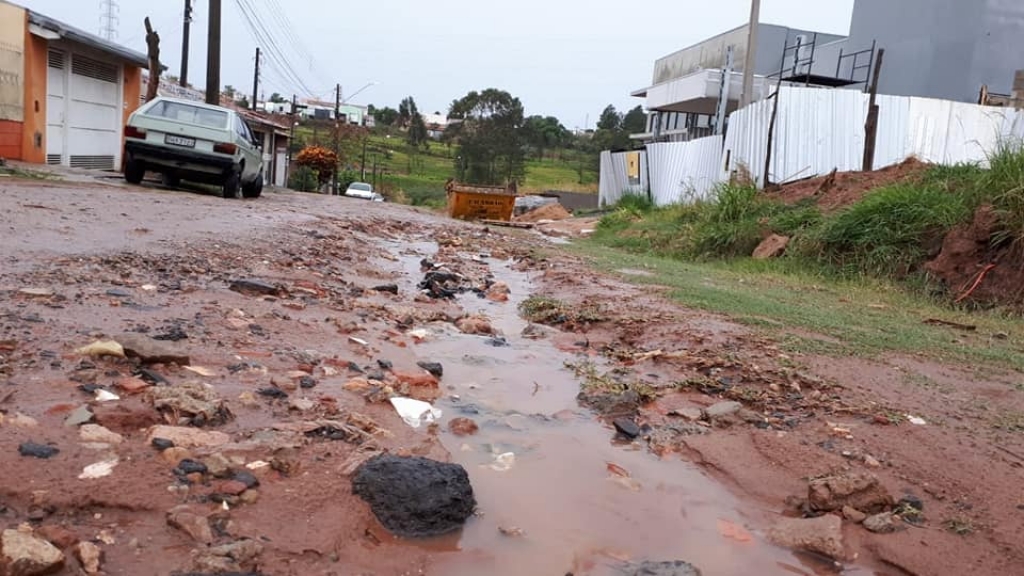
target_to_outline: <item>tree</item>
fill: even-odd
[[[222,91],[223,95],[228,98],[234,100],[237,92],[233,86],[229,85],[225,85]]]
[[[398,111],[390,107],[376,108],[372,113],[376,123],[377,123],[383,126],[392,126],[397,122],[399,115]]]
[[[537,115],[525,119],[523,130],[523,137],[528,145],[536,152],[538,159],[543,159],[546,150],[564,146],[569,138],[569,131],[562,125],[558,119],[552,116],[544,117]]]
[[[401,101],[398,112],[399,127],[404,128],[409,127],[414,116],[419,115],[414,99],[410,96]]]
[[[269,101],[272,103],[285,103],[288,101],[280,94],[275,92],[271,94]]]
[[[642,106],[638,105],[628,112],[623,118],[621,127],[623,131],[629,134],[637,134],[645,132],[647,127],[647,115],[643,110]]]
[[[616,131],[620,129],[622,124],[622,116],[617,111],[613,105],[608,105],[603,111],[597,124],[597,130],[603,130]]]
[[[428,137],[425,123],[422,116],[419,112],[413,97],[409,96],[400,103],[398,114],[400,124],[403,128],[408,127],[407,139],[410,145],[415,146],[420,146],[427,142]]]
[[[250,109],[250,103],[246,95],[241,97],[241,98],[235,101],[235,105],[241,108],[246,109]]]
[[[455,161],[456,172],[459,179],[470,183],[489,184],[499,184],[513,180],[520,180],[525,176],[524,112],[522,102],[507,92],[495,89],[488,89],[481,92],[472,91],[461,99],[454,101],[448,113],[449,118],[456,120],[447,128],[459,145],[459,153]]]
[[[422,115],[417,112],[412,115],[407,136],[409,144],[413,146],[420,146],[426,144],[428,140],[428,132]]]

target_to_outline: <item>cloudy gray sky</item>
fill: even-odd
[[[654,59],[744,23],[749,16],[750,0],[517,0],[499,3],[474,0],[376,0],[344,3],[319,0],[222,0],[224,9],[222,82],[251,93],[254,53],[257,45],[243,12],[274,39],[259,45],[272,55],[264,72],[261,92],[332,97],[334,83],[341,83],[346,97],[372,81],[378,83],[351,98],[353,103],[397,106],[402,97],[413,95],[422,112],[445,111],[449,103],[472,89],[502,88],[521,98],[529,114],[556,115],[569,128],[582,127],[588,114],[591,125],[608,102],[623,110],[642,102],[628,97],[631,91],[650,84]],[[162,38],[162,58],[174,74],[179,70],[184,0],[120,0],[119,42],[144,52],[143,17],[150,16]],[[853,0],[762,0],[762,21],[826,32],[848,34]],[[95,33],[99,30],[101,0],[13,0],[39,12]],[[190,81],[200,87],[204,85],[208,0],[196,0],[191,45]],[[302,86],[286,72],[289,68],[298,76]]]

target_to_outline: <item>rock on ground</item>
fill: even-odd
[[[623,566],[619,573],[623,576],[701,576],[702,572],[691,564],[681,561],[659,562],[646,561],[641,563],[630,563]]]
[[[0,574],[7,576],[32,576],[52,573],[61,567],[65,560],[64,554],[52,544],[29,533],[9,529],[4,530],[0,538]]]
[[[790,237],[772,234],[761,243],[755,250],[752,255],[754,259],[759,259],[759,260],[775,258],[781,256],[785,251],[790,241]]]
[[[116,339],[123,346],[125,353],[128,357],[138,358],[143,364],[178,364],[182,366],[187,366],[191,364],[189,355],[181,350],[178,346],[154,340],[148,336],[137,334],[124,334]]]
[[[494,335],[495,332],[490,322],[487,318],[480,315],[475,315],[456,320],[456,326],[462,333],[473,335]]]
[[[895,516],[890,511],[867,517],[863,522],[863,526],[868,530],[874,533],[885,534],[895,532],[899,529]]]
[[[99,574],[102,558],[102,550],[95,543],[83,541],[78,543],[74,548],[74,552],[86,574],[92,575]]]
[[[705,409],[708,420],[713,420],[734,414],[740,411],[744,407],[741,403],[734,401],[726,401],[717,403]]]
[[[188,427],[165,426],[159,425],[150,429],[147,439],[147,443],[151,443],[156,438],[171,441],[175,447],[188,448],[215,447],[227,444],[231,441],[231,437],[223,432],[205,431]]]
[[[782,518],[766,533],[768,540],[778,545],[792,549],[822,554],[839,561],[845,557],[842,530],[842,520],[837,516],[829,514],[816,518],[807,519],[793,518]]]
[[[459,417],[460,418],[455,418],[449,422],[448,427],[450,432],[457,436],[468,436],[476,433],[479,428],[476,422],[469,418]]]
[[[466,470],[458,464],[443,463],[420,457],[400,457],[387,454],[373,457],[358,468],[353,479],[353,492],[369,504],[374,514],[385,528],[401,537],[425,537],[441,535],[459,529],[473,513],[476,503]]]
[[[860,472],[810,480],[807,500],[813,510],[828,512],[840,510],[847,506],[868,514],[876,514],[890,509],[893,505],[893,498],[881,484],[878,478],[872,474]]]
[[[210,523],[206,517],[193,513],[188,506],[179,506],[169,511],[167,515],[167,523],[171,526],[178,529],[187,534],[196,541],[207,545],[212,543],[214,539]]]

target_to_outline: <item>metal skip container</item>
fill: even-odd
[[[517,184],[513,182],[506,186],[490,186],[461,184],[449,179],[446,186],[448,213],[450,217],[463,220],[480,220],[511,221],[517,195]]]

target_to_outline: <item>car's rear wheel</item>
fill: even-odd
[[[130,158],[127,161],[125,166],[124,175],[126,182],[137,185],[141,183],[145,175],[146,168],[144,163],[140,160]]]
[[[261,195],[264,185],[262,174],[261,174],[250,184],[243,186],[242,193],[245,198],[257,198]]]
[[[228,175],[223,185],[223,197],[227,199],[234,199],[239,198],[239,193],[241,188],[240,173],[238,170],[233,170]]]

